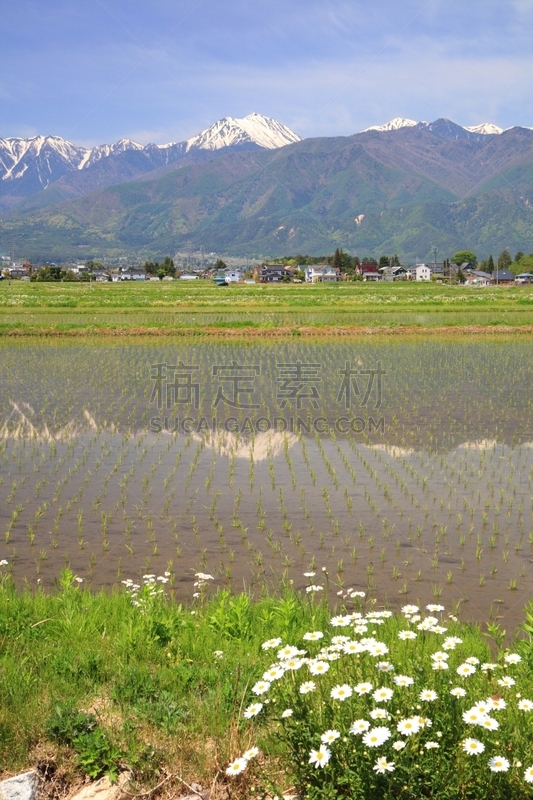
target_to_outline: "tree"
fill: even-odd
[[[219,257],[215,263],[214,268],[217,270],[222,269],[226,269],[227,267],[226,263],[221,259]]]
[[[174,276],[176,272],[174,262],[168,255],[164,260],[161,266],[165,273],[165,275],[169,275]]]
[[[498,258],[498,270],[507,270],[512,263],[512,258],[508,250],[504,249],[500,254]]]
[[[466,263],[469,267],[474,268],[477,264],[477,258],[476,254],[471,251],[465,250],[456,252],[452,260],[453,263],[459,266]]]
[[[393,267],[397,266],[401,266],[399,258],[397,254],[395,254],[391,259],[390,265]]]
[[[486,267],[486,271],[491,274],[494,272],[494,262],[492,254],[490,254],[488,259]]]
[[[514,260],[517,263],[521,261],[524,257],[524,253],[520,251],[516,253]]]
[[[388,256],[381,256],[379,260],[379,268],[387,267],[391,266],[391,261]]]
[[[341,250],[337,247],[333,256],[332,262],[332,266],[340,271],[342,266]]]
[[[457,273],[457,282],[463,284],[465,283],[466,279],[465,275],[464,274],[460,268]]]

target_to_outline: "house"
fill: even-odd
[[[491,274],[479,270],[469,269],[466,275],[466,285],[475,286],[487,286],[491,284]]]
[[[383,281],[389,281],[405,280],[407,271],[403,266],[396,266],[392,267],[382,267],[377,270],[381,273]]]
[[[496,270],[492,273],[491,280],[492,285],[507,285],[514,284],[515,277],[512,271],[508,270]]]
[[[362,277],[363,281],[377,281],[382,280],[382,274],[378,270],[374,268],[375,269],[368,269],[362,272]]]
[[[533,273],[522,273],[518,275],[517,275],[515,279],[515,284],[520,284],[533,283]]]
[[[322,265],[311,265],[304,268],[305,281],[308,283],[327,282],[336,282],[340,280],[340,270],[329,265],[326,264]]]
[[[224,271],[224,276],[226,284],[237,283],[242,282],[243,276],[241,270],[236,268],[235,269],[229,268]]]
[[[444,277],[444,262],[428,262],[427,265],[431,271],[431,275],[436,275]]]
[[[415,264],[412,270],[412,272],[415,281],[431,281],[431,271],[430,267],[426,264]]]
[[[144,268],[139,266],[133,267],[121,268],[122,280],[146,280],[146,272]]]
[[[284,277],[289,274],[284,265],[276,264],[278,265],[266,265],[261,268],[259,273],[261,282],[282,282]]]

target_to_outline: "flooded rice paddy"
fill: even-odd
[[[442,602],[448,610],[458,606],[462,617],[482,622],[502,616],[508,630],[518,623],[532,591],[533,521],[533,343],[521,340],[404,340],[391,338],[381,340],[243,343],[181,342],[18,343],[1,346],[0,465],[0,559],[6,559],[18,584],[51,586],[66,563],[91,587],[109,587],[124,579],[170,572],[169,590],[181,599],[192,597],[196,571],[211,573],[217,587],[276,589],[286,581],[333,595],[346,588],[369,591],[383,603]]]

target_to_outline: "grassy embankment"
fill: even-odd
[[[167,574],[168,586],[151,577],[136,591],[129,587],[111,594],[86,592],[69,570],[64,571],[55,593],[16,591],[7,572],[0,581],[0,759],[4,774],[40,763],[60,783],[108,773],[113,779],[122,768],[132,769],[131,792],[158,786],[169,797],[195,780],[236,797],[262,797],[292,788],[309,798],[450,798],[477,800],[515,800],[533,795],[533,745],[532,738],[533,678],[528,641],[516,644],[516,656],[501,648],[504,632],[494,625],[489,641],[477,629],[457,621],[438,606],[419,612],[406,606],[400,616],[379,612],[373,602],[348,593],[335,611],[353,616],[335,617],[316,589],[299,596],[286,587],[277,598],[267,596],[252,603],[246,594],[231,596],[222,591],[207,600],[209,578],[199,588],[200,596],[185,606],[171,601],[173,574]],[[478,722],[468,721],[462,716],[480,702]],[[312,661],[301,661],[296,649],[303,648]]]
[[[10,286],[4,281],[0,286],[0,335],[168,334],[191,335],[315,335],[409,331],[423,330],[438,332],[445,328],[473,332],[484,330],[495,332],[511,328],[526,333],[533,332],[533,288],[528,286],[475,289],[469,287],[426,284],[403,284],[269,285],[218,287],[204,280],[194,283],[162,282],[107,284],[29,284],[25,282],[12,282]]]

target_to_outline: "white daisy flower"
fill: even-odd
[[[320,767],[324,767],[329,761],[331,757],[331,751],[324,745],[317,750],[312,749],[310,753],[309,764],[313,764],[316,768]]]
[[[302,683],[299,688],[299,692],[302,694],[306,694],[315,690],[316,688],[316,684],[312,681],[309,681]]]
[[[425,689],[420,692],[419,696],[420,700],[428,702],[432,702],[438,699],[437,693],[433,690]]]
[[[398,638],[401,640],[413,640],[417,638],[417,634],[413,631],[409,630],[404,630],[406,631],[400,631],[398,634]]]
[[[462,743],[462,747],[464,751],[470,755],[477,755],[481,753],[485,750],[484,744],[478,740],[471,738],[466,738]]]
[[[377,747],[382,745],[390,738],[391,734],[390,730],[384,726],[378,726],[367,731],[363,736],[363,743],[369,747]]]
[[[277,652],[278,659],[282,660],[286,659],[293,658],[299,654],[299,649],[293,646],[287,645]]]
[[[387,687],[377,688],[373,693],[372,696],[375,702],[388,702],[392,698],[393,694],[393,690]]]
[[[460,687],[455,687],[450,690],[450,694],[455,697],[465,697],[466,695],[466,691],[464,688]]]
[[[262,677],[265,682],[269,682],[281,679],[284,676],[285,670],[279,666],[273,666],[264,673]]]
[[[371,692],[374,688],[372,684],[367,682],[363,682],[358,684],[354,687],[354,691],[359,695],[362,696]]]
[[[527,699],[521,699],[518,703],[518,709],[524,711],[529,711],[533,710],[533,702]]]
[[[354,633],[361,635],[367,632],[369,627],[365,624],[358,624],[353,627]]]
[[[241,773],[246,769],[247,765],[247,761],[243,758],[238,758],[230,763],[225,772],[229,775],[237,775]]]
[[[529,766],[525,771],[524,776],[524,780],[528,783],[533,783],[533,766]]]
[[[308,667],[311,674],[314,675],[325,674],[330,668],[329,664],[324,661],[315,661],[313,662],[309,662]],[[336,659],[338,657],[335,655]]]
[[[445,607],[441,605],[437,604],[428,604],[427,606],[426,604],[426,609],[432,613],[441,612],[445,610]]]
[[[454,650],[457,645],[462,644],[462,640],[457,637],[447,637],[442,644],[443,650]]]
[[[394,684],[398,686],[405,687],[409,686],[414,684],[414,680],[412,677],[403,675],[396,675],[393,679]]]
[[[436,671],[443,671],[448,670],[449,666],[447,662],[445,661],[433,661],[432,664],[432,669]]]
[[[437,651],[431,655],[432,660],[437,661],[447,661],[449,658],[449,654],[445,652],[439,651]]]
[[[420,723],[417,718],[406,718],[398,722],[397,727],[398,732],[403,735],[408,736],[418,733],[420,731],[421,727]]]
[[[466,711],[462,714],[462,718],[465,723],[474,725],[481,724],[487,715],[474,708]]]
[[[286,709],[282,712],[281,717],[283,719],[293,716],[293,712],[294,713],[292,709],[288,708],[289,709]]]
[[[458,674],[462,677],[468,677],[476,672],[475,666],[467,663],[462,663],[456,670],[457,674]]]
[[[394,666],[389,662],[377,662],[376,667],[379,671],[384,672],[390,672],[394,671]]]
[[[306,593],[314,593],[318,592],[323,591],[323,586],[319,585],[311,585],[306,587]]]
[[[491,731],[499,729],[499,723],[493,718],[487,715],[481,722],[480,726],[486,729]]]
[[[388,762],[386,757],[379,757],[372,769],[378,774],[384,774],[387,772],[393,772],[395,768],[395,762]]]
[[[493,696],[487,699],[486,703],[490,704],[491,710],[504,710],[507,706],[506,701],[502,698],[498,696]]]
[[[516,664],[520,662],[522,660],[520,655],[515,653],[509,653],[511,654],[506,654],[504,657],[504,661],[509,664]]]
[[[243,753],[242,758],[247,761],[251,760],[251,759],[256,757],[259,753],[260,752],[258,748],[254,746],[254,747],[250,748]]]
[[[500,756],[493,756],[489,761],[489,767],[492,772],[507,772],[510,766],[510,762],[504,757]]]
[[[311,631],[313,632],[308,632],[303,635],[303,639],[307,641],[317,641],[323,638],[324,634],[322,632],[318,631]]]
[[[339,636],[333,636],[331,640],[333,645],[342,645],[350,641],[349,637],[341,635],[337,635]]]
[[[429,741],[424,744],[425,748],[429,750],[432,749],[437,749],[440,747],[439,743],[433,741]]]
[[[407,615],[416,614],[419,610],[418,606],[414,605],[404,605],[401,610],[404,615]]]
[[[291,658],[283,661],[283,667],[285,671],[295,671],[301,668],[306,662],[306,660],[299,658]]]
[[[398,740],[392,744],[392,748],[397,751],[399,751],[405,748],[406,744],[403,740]]]
[[[465,663],[470,664],[475,666],[480,664],[480,660],[478,658],[474,657],[470,657],[466,659],[465,658]]]
[[[249,719],[259,714],[263,707],[263,703],[253,703],[244,710],[243,714],[244,718]]]
[[[369,647],[368,651],[371,656],[376,657],[387,655],[389,651],[388,647],[383,643],[377,642]]]
[[[481,666],[481,670],[485,672],[494,670],[498,669],[499,665],[495,663],[494,663],[486,662],[488,663],[483,663]]]
[[[312,571],[308,572],[303,573],[303,576],[306,577],[311,577],[309,578],[315,577],[316,573]]]
[[[324,732],[321,736],[321,740],[322,744],[329,744],[333,742],[340,737],[340,732],[334,729],[331,729]]]
[[[359,654],[365,651],[365,647],[360,642],[352,641],[348,641],[343,646],[343,652],[346,654]]]
[[[279,646],[283,640],[279,637],[268,640],[262,644],[262,649],[266,650],[275,648]]]
[[[349,616],[344,616],[340,615],[334,617],[330,620],[330,624],[334,627],[346,627],[351,624],[351,620]]]
[[[254,694],[259,695],[266,693],[270,688],[271,685],[270,682],[263,680],[264,681],[259,681],[253,686],[251,690]]]
[[[503,687],[508,688],[514,685],[515,685],[515,680],[509,676],[506,676],[502,678],[497,680],[498,685],[502,686]]]
[[[367,731],[370,727],[370,723],[368,721],[361,719],[357,719],[352,725],[349,730],[349,732],[356,735],[361,734]]]
[[[370,712],[369,716],[374,720],[383,719],[381,720],[386,720],[390,719],[390,714],[385,709],[381,708],[376,708]]]
[[[351,687],[346,684],[338,685],[332,688],[330,694],[331,698],[336,700],[343,701],[347,699],[351,696],[353,692]]]

